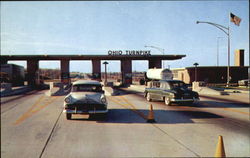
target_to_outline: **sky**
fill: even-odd
[[[162,54],[162,52],[153,48],[144,48],[145,45],[155,46],[164,49],[164,54],[183,54],[187,56],[181,60],[169,61],[164,62],[165,67],[175,68],[190,67],[196,62],[201,66],[217,66],[217,46],[219,46],[219,66],[227,66],[227,35],[217,28],[212,25],[206,24],[196,24],[196,20],[216,23],[230,28],[230,53],[231,65],[234,65],[234,51],[237,49],[245,49],[245,65],[249,65],[249,0],[231,0],[229,1],[53,1],[43,1],[1,2],[1,55],[34,55],[45,54],[49,55],[56,54],[96,54],[108,55],[108,50],[151,50],[151,54]],[[93,71],[91,61],[70,61],[70,71],[89,72]],[[132,67],[133,71],[146,71],[148,67],[148,62],[146,61],[133,61]],[[60,68],[60,62],[58,61],[39,61],[39,68]],[[109,61],[108,71],[116,72],[120,72],[120,61]],[[239,27],[229,21],[229,13],[231,12],[242,19]],[[22,61],[10,61],[10,63],[26,66],[26,62]],[[105,68],[102,64],[102,72]]]

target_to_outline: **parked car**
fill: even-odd
[[[147,100],[148,101],[157,100],[164,101],[166,105],[172,105],[172,103],[188,103],[190,104],[194,102],[195,101],[199,100],[199,96],[198,93],[188,89],[188,86],[183,82],[179,80],[162,80],[158,81],[153,81],[149,82],[149,87],[147,88],[145,88],[145,92],[144,93]]]
[[[102,86],[100,82],[91,80],[79,80],[73,83],[72,82],[71,92],[65,97],[64,102],[64,111],[66,114],[66,118],[71,120],[72,114],[89,114],[91,118],[93,116],[97,116],[103,118],[105,117],[108,111],[107,106],[108,104],[106,98],[102,89]]]
[[[249,86],[250,85],[250,81],[249,83],[250,79],[245,79],[243,80],[239,80],[238,83],[239,86]]]

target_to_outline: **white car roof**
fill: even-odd
[[[96,85],[100,85],[102,84],[98,81],[94,80],[79,80],[72,83],[74,85],[87,84]]]

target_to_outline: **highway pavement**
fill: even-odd
[[[108,96],[109,110],[107,118],[103,120],[99,119],[90,119],[85,115],[73,115],[73,120],[67,120],[63,112],[63,102],[64,96],[48,96],[44,95],[45,91],[37,91],[14,97],[9,97],[1,98],[1,157],[6,158],[18,157],[21,158],[51,158],[110,157],[213,157],[216,149],[219,134],[223,136],[225,150],[227,157],[250,157],[250,140],[249,107],[248,103],[221,100],[212,98],[202,98],[197,102],[192,105],[182,104],[183,105],[165,106],[163,102],[147,102],[142,93],[131,91],[125,88],[119,91],[118,96]],[[154,118],[157,123],[147,123],[147,116],[149,112],[150,103],[154,109]]]

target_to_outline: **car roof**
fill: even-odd
[[[102,84],[98,81],[94,80],[80,80],[76,81],[72,83],[74,87],[74,85],[77,85],[87,84],[94,85],[100,85]]]

